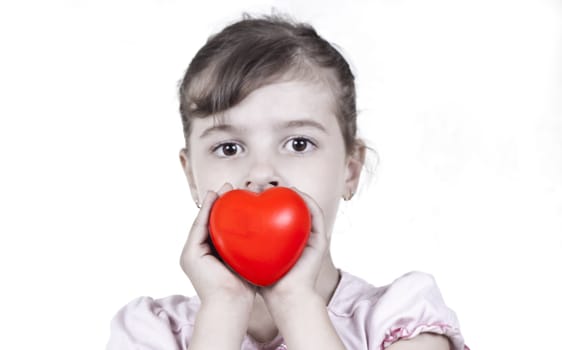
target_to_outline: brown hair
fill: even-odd
[[[295,22],[285,16],[274,15],[254,18],[244,14],[243,19],[226,27],[220,32],[210,37],[191,62],[179,87],[180,110],[184,135],[187,148],[191,129],[191,119],[205,117],[225,111],[239,103],[255,89],[283,78],[288,74],[299,74],[312,77],[324,73],[324,78],[331,79],[336,99],[336,114],[348,154],[352,152],[356,136],[356,98],[354,77],[347,62],[334,46],[318,35],[314,28],[308,24]]]

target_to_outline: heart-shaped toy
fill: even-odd
[[[311,217],[307,206],[303,199],[294,191],[285,187],[275,187],[260,193],[256,193],[245,190],[232,190],[219,197],[215,202],[211,210],[209,222],[210,237],[217,252],[226,264],[249,282],[259,286],[267,286],[273,284],[286,274],[298,260],[307,242],[311,228]]]

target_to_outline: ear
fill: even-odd
[[[341,195],[345,198],[350,199],[353,194],[357,192],[358,187],[361,173],[365,162],[366,148],[365,144],[361,139],[357,139],[354,144],[351,154],[346,157],[346,164],[345,187],[344,191],[346,192]]]
[[[197,188],[191,167],[191,163],[187,149],[181,149],[179,154],[181,165],[185,174],[189,184],[190,190],[193,200],[197,203],[201,203],[198,193]]]

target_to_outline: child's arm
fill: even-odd
[[[231,300],[225,298],[222,300],[214,299],[205,304],[202,304],[196,317],[196,321],[189,347],[190,350],[201,349],[231,349],[239,350],[247,329],[251,308],[251,304],[247,305],[241,305],[238,298]]]
[[[309,349],[336,350],[346,350],[334,328],[328,315],[325,302],[317,293],[307,295],[303,294],[297,294],[292,297],[281,298],[274,300],[270,300],[270,309],[278,327],[283,336],[288,348],[292,350]]]
[[[187,241],[181,255],[180,265],[190,279],[201,301],[201,305],[196,317],[193,334],[189,346],[189,350],[216,349],[234,349],[239,350],[248,326],[251,311],[255,296],[255,288],[241,279],[228,269],[213,255],[208,239],[208,230],[207,226],[210,210],[214,201],[218,198],[216,193],[210,191],[205,198],[199,213],[193,225]],[[219,195],[233,188],[230,186],[224,186],[219,191]]]
[[[451,348],[448,338],[444,336],[435,334],[427,333],[423,333],[413,338],[408,340],[402,340],[398,341],[387,348],[386,350],[450,350]]]
[[[271,287],[261,289],[260,291],[284,339],[289,350],[298,350],[320,349],[325,350],[346,350],[329,318],[325,300],[319,295],[315,288],[316,282],[325,257],[328,251],[329,242],[324,227],[324,216],[319,206],[310,196],[295,189],[305,201],[310,210],[312,218],[312,226],[309,241],[297,263],[284,277]]]

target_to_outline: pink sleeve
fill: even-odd
[[[193,329],[189,324],[185,322],[174,312],[167,311],[177,309],[177,305],[181,303],[181,297],[170,297],[159,300],[155,300],[149,297],[142,297],[135,299],[119,310],[112,320],[110,327],[110,337],[105,350],[187,350],[187,342],[180,339],[186,339],[190,336]]]
[[[373,333],[372,337],[380,350],[384,350],[393,343],[401,339],[410,339],[422,333],[427,332],[443,335],[449,338],[454,350],[469,350],[465,346],[456,314],[446,306],[433,276],[420,272],[411,272],[394,281],[380,298],[376,305],[377,312],[373,314],[372,325]]]

